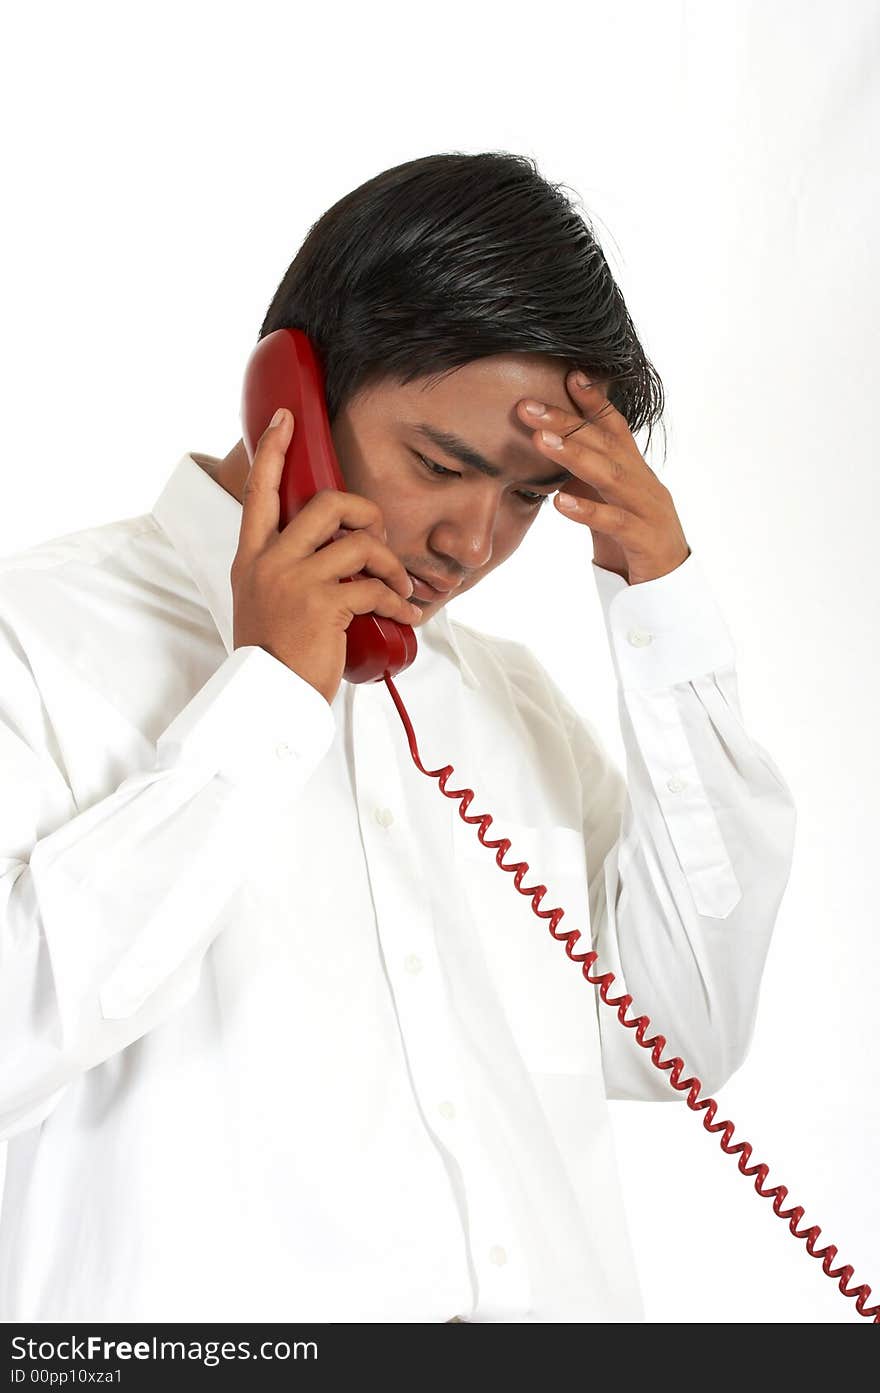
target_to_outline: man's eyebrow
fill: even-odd
[[[425,436],[446,453],[458,459],[465,464],[492,478],[502,477],[503,471],[490,462],[473,447],[453,433],[438,428],[426,423],[409,423],[412,429]],[[547,476],[516,481],[521,484],[530,485],[550,486],[562,483],[573,477],[570,471],[563,469]]]

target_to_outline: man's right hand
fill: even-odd
[[[387,546],[381,510],[374,502],[354,493],[325,488],[314,495],[280,533],[279,485],[294,426],[292,413],[286,410],[280,424],[268,426],[259,441],[244,488],[239,544],[230,572],[233,601],[233,649],[257,644],[313,685],[331,704],[340,684],[346,661],[346,631],[354,615],[372,612],[410,626],[422,613],[404,597],[412,593],[412,584],[404,567]],[[338,529],[351,529],[332,543]],[[365,570],[371,575],[345,581]]]

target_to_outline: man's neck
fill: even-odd
[[[190,452],[195,462],[228,493],[240,503],[243,501],[244,487],[250,467],[246,449],[243,440],[239,440],[227,456],[221,460],[194,452]]]

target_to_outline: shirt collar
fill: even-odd
[[[179,460],[151,510],[153,516],[189,570],[211,614],[227,653],[233,652],[233,614],[230,569],[238,546],[242,505],[216,482],[195,460],[190,453],[185,453]],[[444,607],[417,629],[419,644],[425,641],[431,646],[445,647],[455,660],[467,685],[475,689],[481,685],[462,651],[460,639]]]
[[[481,684],[474,670],[467,661],[462,650],[458,626],[451,622],[448,612],[448,606],[444,606],[421,628],[417,631],[420,640],[423,633],[428,633],[433,641],[438,641],[446,646],[458,665],[465,684],[475,690],[480,688]]]

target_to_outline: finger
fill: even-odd
[[[243,559],[250,559],[260,554],[278,529],[280,514],[279,486],[287,452],[293,434],[294,420],[292,412],[284,410],[280,422],[274,416],[259,439],[243,490],[242,509],[238,548],[238,556]]]
[[[595,378],[576,369],[569,373],[566,382],[567,389],[577,408],[591,424],[600,421],[604,424],[614,416],[620,416],[608,397],[608,382]],[[578,378],[587,378],[583,386]]]
[[[320,580],[339,580],[357,575],[362,572],[382,580],[406,598],[412,593],[413,585],[404,566],[382,540],[362,529],[345,536],[322,550],[316,558],[315,571]]]
[[[585,402],[583,410],[579,414],[529,398],[523,398],[517,403],[520,419],[533,430],[537,428],[547,428],[565,436],[583,428],[597,425],[600,420],[604,402],[612,412],[614,407],[607,400],[603,386],[599,401]],[[578,408],[578,402],[573,403]]]
[[[275,544],[281,551],[281,558],[295,560],[304,558],[348,537],[366,535],[381,543],[385,542],[387,535],[381,510],[377,504],[364,496],[333,488],[324,488],[309,499],[275,539]]]
[[[423,612],[419,606],[410,602],[390,588],[381,579],[360,576],[338,587],[338,602],[354,614],[375,613],[411,626],[414,621],[421,618]]]
[[[534,444],[546,458],[564,466],[579,481],[593,486],[605,496],[628,505],[635,501],[634,482],[629,469],[621,463],[617,454],[608,454],[608,443],[591,443],[586,422],[556,408],[546,407],[544,416],[531,418]]]
[[[565,516],[594,530],[614,538],[628,551],[644,547],[650,542],[651,529],[635,515],[616,505],[598,502],[588,498],[581,498],[565,492],[554,495],[554,506]]]

